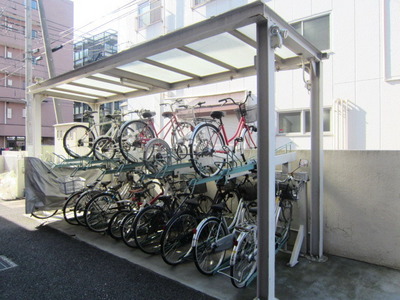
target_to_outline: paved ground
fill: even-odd
[[[172,268],[165,264],[160,257],[147,255],[136,249],[131,249],[107,236],[94,233],[82,227],[69,225],[60,218],[55,218],[49,223],[36,220],[23,215],[24,201],[0,201],[0,255],[6,255],[18,264],[16,268],[0,271],[0,299],[69,299],[209,299],[200,291],[218,299],[254,299],[256,292],[255,281],[247,289],[234,289],[228,278],[222,275],[207,277],[199,273],[191,261]],[[328,261],[324,263],[311,262],[304,258],[293,268],[285,266],[289,259],[287,254],[279,253],[276,262],[276,296],[280,299],[358,299],[362,300],[375,299],[400,300],[400,271],[328,255]],[[16,290],[20,286],[21,294],[14,294],[11,290]]]

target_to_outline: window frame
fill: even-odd
[[[277,115],[277,119],[276,117],[277,122],[276,135],[279,136],[309,136],[311,133],[311,131],[307,131],[306,116],[307,113],[311,113],[309,108],[303,108],[301,109],[292,109],[276,111]],[[299,122],[300,120],[299,128],[300,126],[300,131],[292,132],[280,132],[280,116],[283,114],[288,114],[291,113],[299,113],[300,115]],[[325,106],[327,107],[323,107],[323,111],[325,111],[329,110],[329,130],[324,130],[323,128],[323,134],[326,135],[332,134],[332,109],[334,109],[330,106]],[[325,119],[324,118],[323,123],[324,124],[325,123]],[[311,123],[309,126],[310,126],[311,129]]]
[[[191,0],[191,5],[192,9],[195,9],[202,6],[207,4],[213,1],[215,0],[202,0],[202,2],[197,4],[196,5],[196,0]]]
[[[328,17],[328,22],[329,28],[328,35],[329,33],[328,39],[329,47],[326,49],[318,49],[321,51],[325,52],[329,52],[332,48],[332,33],[331,35],[332,27],[332,22],[331,13],[329,12],[324,12],[322,13],[310,16],[309,17],[296,20],[290,22],[290,25],[298,32],[303,36],[304,36],[304,22],[306,22],[318,19],[324,17]],[[296,24],[300,24],[301,31],[298,31],[294,25]]]
[[[151,5],[156,3],[157,0],[156,1],[148,0],[147,0],[142,2],[138,3],[137,10],[138,14],[136,18],[136,25],[137,31],[139,31],[145,29],[150,26],[160,22],[163,22],[163,18],[162,11],[163,5],[162,0],[158,0],[159,2],[159,6],[151,8]],[[152,15],[158,9],[160,10],[159,15],[159,19],[157,19],[152,21]],[[142,4],[149,8],[149,10],[144,12],[140,13]],[[147,23],[146,25],[142,18],[147,15],[148,15],[149,21],[148,25]]]

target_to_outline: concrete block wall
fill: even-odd
[[[400,151],[324,151],[324,251],[327,255],[331,254],[393,268],[400,269],[400,183]],[[300,158],[310,158],[310,151],[298,151],[296,156]]]

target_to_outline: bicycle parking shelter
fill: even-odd
[[[38,83],[28,88],[29,93],[33,94],[33,101],[27,104],[27,148],[29,156],[36,157],[40,156],[41,138],[41,102],[49,97],[86,103],[96,110],[101,104],[132,98],[256,75],[257,79],[257,88],[258,115],[269,116],[258,120],[258,128],[259,134],[257,158],[258,182],[258,195],[268,195],[268,199],[259,199],[258,204],[259,252],[258,256],[257,299],[275,299],[275,251],[274,247],[275,179],[275,72],[302,68],[305,64],[310,71],[311,87],[310,93],[311,103],[311,197],[310,214],[311,224],[307,231],[310,236],[307,251],[309,255],[318,259],[323,257],[323,231],[322,116],[322,60],[327,57],[304,38],[285,21],[261,1],[256,1],[206,20],[143,43],[104,59]],[[35,120],[28,118],[34,116]]]

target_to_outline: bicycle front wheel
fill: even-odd
[[[202,123],[195,128],[191,138],[189,148],[191,161],[196,172],[203,177],[210,177],[218,174],[223,168],[227,162],[228,153],[226,148],[224,139],[217,127],[208,123]]]
[[[151,139],[155,137],[155,134],[151,128],[144,122],[138,120],[134,120],[124,124],[119,134],[118,138],[120,151],[125,159],[132,163],[137,162],[139,158],[143,157],[143,153],[145,144]]]
[[[197,231],[195,237],[196,241],[194,243],[194,252],[195,264],[198,270],[203,274],[207,275],[211,275],[215,273],[224,261],[226,250],[220,251],[217,250],[217,243],[220,239],[228,234],[228,231],[225,225],[218,218],[212,217],[205,221]]]
[[[93,148],[93,144],[95,140],[95,136],[93,132],[86,126],[82,125],[76,125],[68,129],[64,135],[63,140],[63,146],[67,154],[75,158],[85,157],[89,156],[92,152]]]
[[[233,249],[230,264],[230,271],[231,281],[234,286],[238,288],[242,288],[246,286],[253,275],[256,271],[257,264],[256,257],[256,249],[255,237],[252,235],[256,232],[241,232],[237,240],[237,245]]]
[[[79,225],[78,221],[75,219],[74,210],[77,200],[78,200],[82,193],[82,191],[78,191],[80,192],[75,192],[75,193],[69,196],[63,208],[63,215],[66,222],[72,225]]]
[[[136,217],[137,215],[137,211],[131,211],[124,219],[121,226],[121,236],[123,241],[127,246],[135,248],[136,244],[134,236],[134,229],[133,225]]]
[[[87,226],[85,218],[85,210],[87,205],[93,198],[95,196],[101,192],[96,190],[90,190],[92,191],[87,191],[82,193],[76,201],[74,209],[74,217],[76,221],[79,225]]]
[[[169,145],[163,140],[158,138],[154,138],[149,141],[145,146],[144,151],[143,160],[146,167],[152,174],[157,174],[163,170],[168,166],[172,164],[172,153]]]
[[[257,128],[254,126],[249,126],[245,125],[248,127],[243,128],[240,138],[235,141],[235,151],[236,155],[240,155],[240,158],[244,161],[251,157],[256,157],[257,141]]]
[[[109,222],[112,216],[117,212],[118,206],[115,199],[113,195],[106,193],[102,193],[97,195],[88,203],[86,208],[84,217],[87,225],[90,230],[97,232],[103,232],[107,230]]]
[[[176,154],[179,159],[185,159],[188,155],[188,151],[189,141],[192,134],[194,128],[192,124],[188,122],[179,122],[176,127],[172,133],[171,138],[171,142],[172,148]]]
[[[197,226],[197,219],[192,215],[187,213],[183,213],[178,215],[169,221],[165,230],[161,238],[161,255],[164,261],[168,264],[172,265],[176,265],[183,261],[184,257],[188,255],[191,248],[191,244],[194,230]]]
[[[115,147],[115,142],[112,138],[108,137],[100,137],[95,140],[93,147],[94,155],[98,160],[112,159],[115,155],[116,152]]]
[[[133,226],[134,232],[134,236],[136,243],[137,247],[147,254],[155,254],[160,252],[160,244],[161,236],[168,219],[167,215],[161,207],[153,206],[149,206],[140,211],[137,216],[134,222]]]
[[[112,238],[118,240],[122,239],[121,228],[123,222],[125,218],[130,212],[130,210],[122,210],[117,212],[111,217],[111,218],[108,225],[108,232]]]

